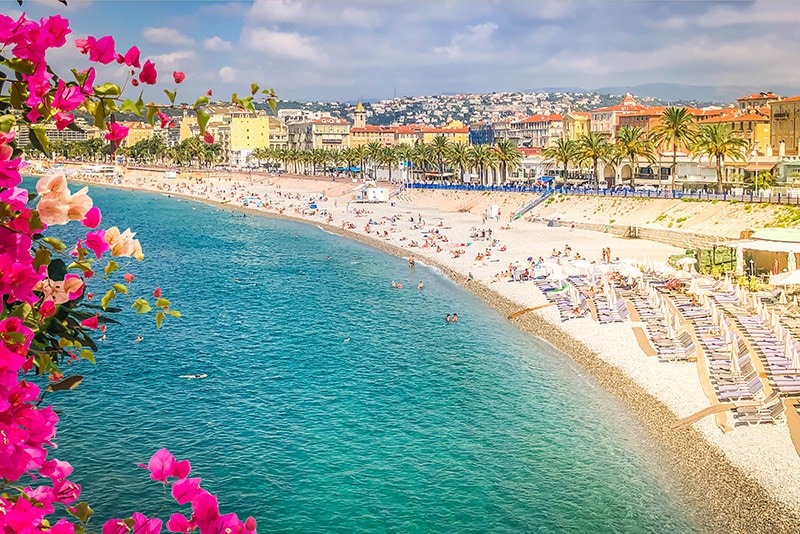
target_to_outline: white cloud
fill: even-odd
[[[193,59],[196,57],[196,53],[191,50],[183,50],[170,53],[153,56],[149,58],[154,62],[159,70],[171,70],[181,68],[181,66],[185,61]]]
[[[492,36],[498,28],[498,25],[494,23],[482,23],[468,28],[466,32],[460,32],[453,35],[449,44],[444,47],[433,47],[434,54],[445,56],[449,60],[461,60],[474,58],[476,51],[480,51],[485,47]]]
[[[321,59],[322,54],[314,45],[311,38],[292,32],[278,32],[260,28],[248,30],[248,34],[244,37],[243,42],[247,48],[259,51],[269,56],[294,60],[303,60],[308,61]]]
[[[217,36],[213,36],[215,37],[208,38],[203,41],[203,45],[205,49],[212,51],[228,51],[232,50],[232,44],[229,42],[224,40]]]
[[[237,82],[239,78],[239,74],[237,70],[229,66],[225,66],[218,70],[218,75],[221,80],[225,83],[232,83]]]
[[[194,44],[194,40],[186,36],[177,30],[172,28],[162,27],[158,28],[152,27],[145,27],[142,32],[143,37],[148,41],[155,44],[181,46],[190,46]]]
[[[305,2],[294,0],[256,0],[253,4],[250,16],[258,20],[267,21],[280,24],[295,24],[301,26],[343,26],[366,27],[376,26],[381,20],[376,11],[349,6],[343,7],[340,2]]]

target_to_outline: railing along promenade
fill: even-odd
[[[561,186],[550,187],[530,185],[520,186],[513,185],[491,186],[467,184],[403,183],[402,187],[413,189],[428,189],[489,192],[542,193],[549,191],[559,194],[589,196],[676,199],[704,201],[719,201],[800,205],[800,195],[788,193],[762,192],[756,193],[751,191],[738,194],[728,192],[718,193],[706,191],[652,190],[607,189]]]

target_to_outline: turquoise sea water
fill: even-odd
[[[137,275],[131,292],[149,295],[157,284],[185,316],[156,331],[151,319],[124,312],[123,324],[111,326],[95,366],[80,364],[85,380],[77,391],[48,397],[63,412],[58,434],[58,456],[71,462],[98,519],[157,511],[166,501],[162,489],[134,464],[145,461],[161,446],[188,460],[206,488],[219,494],[222,511],[255,516],[261,532],[683,532],[696,529],[664,470],[660,451],[624,409],[564,355],[513,328],[507,321],[436,271],[420,265],[410,271],[407,262],[304,224],[241,215],[161,195],[92,189],[91,193],[104,212],[104,223],[135,227],[148,258],[125,269]],[[207,379],[189,381],[178,376],[206,372]],[[445,323],[445,314],[458,312],[459,324]],[[391,279],[404,283],[404,290],[390,288]]]

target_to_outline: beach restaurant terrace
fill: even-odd
[[[768,228],[753,233],[749,239],[736,242],[732,244],[736,249],[736,274],[741,275],[755,275],[767,273],[777,274],[786,271],[792,272],[798,269],[797,258],[796,254],[800,254],[800,229],[788,228]]]

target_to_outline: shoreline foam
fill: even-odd
[[[800,459],[794,451],[785,428],[762,426],[739,428],[724,436],[708,418],[680,431],[670,428],[674,423],[708,405],[697,381],[693,365],[665,364],[646,360],[632,335],[629,322],[603,326],[584,318],[561,324],[554,309],[543,309],[511,320],[519,328],[549,343],[574,360],[583,370],[628,407],[649,434],[662,445],[685,502],[690,505],[703,528],[713,531],[750,532],[800,532]],[[475,268],[475,281],[467,278],[474,270],[457,270],[451,261],[441,261],[429,251],[406,248],[365,233],[357,224],[355,230],[344,230],[337,225],[341,220],[365,223],[364,217],[348,216],[344,201],[333,211],[329,203],[325,205],[334,217],[334,224],[327,224],[322,219],[238,205],[207,196],[160,190],[159,186],[169,181],[156,179],[143,188],[145,175],[131,173],[131,178],[142,183],[113,184],[84,181],[92,185],[159,192],[206,203],[221,208],[313,224],[326,231],[361,242],[395,256],[417,255],[506,317],[524,306],[546,302],[536,288],[530,288],[530,294],[521,295],[519,284],[505,285],[506,292],[488,279],[486,266]],[[441,220],[455,219],[464,214],[448,213],[412,205],[383,206],[381,211],[407,214],[421,212]],[[308,188],[281,189],[286,192],[315,191],[331,182],[308,179]],[[588,232],[577,232],[568,236],[572,241],[591,233],[588,239],[610,241],[610,236]],[[276,186],[238,182],[244,190],[268,189]],[[555,236],[549,235],[546,243],[534,243],[533,246],[553,246]],[[471,223],[482,226],[480,218],[472,215]],[[284,181],[276,178],[279,187],[295,178]],[[219,182],[229,187],[237,182]],[[542,225],[527,228],[541,231]],[[693,376],[695,384],[684,383]],[[653,381],[652,372],[657,372],[658,378]],[[379,206],[367,205],[371,211]],[[667,252],[669,247],[657,245]]]

